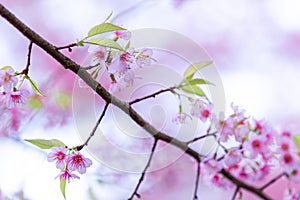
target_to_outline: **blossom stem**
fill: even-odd
[[[146,165],[142,173],[137,185],[136,186],[134,191],[128,200],[133,200],[134,196],[138,196],[136,197],[140,198],[140,194],[138,194],[138,190],[143,180],[147,170],[150,166],[151,161],[153,157],[158,140],[156,139],[154,139],[154,141],[151,151],[151,153],[148,160]]]
[[[238,185],[235,190],[233,195],[232,200],[235,200],[238,193],[239,193],[240,189],[240,187]]]
[[[104,116],[105,116],[105,114],[109,105],[109,103],[106,103],[102,112],[95,125],[89,136],[85,142],[81,145],[75,148],[79,151],[85,146],[87,146],[89,141],[90,141],[90,140],[94,135]]]
[[[212,132],[214,133],[209,133],[195,138],[191,140],[186,142],[188,144],[186,145],[193,143],[197,141],[205,138],[211,136],[215,137],[215,136],[217,132]]]
[[[262,189],[262,191],[274,183],[278,180],[283,176],[286,176],[286,173],[282,173],[278,175],[267,183],[260,188],[261,191]]]
[[[197,196],[199,184],[200,174],[200,170],[201,170],[200,166],[200,162],[197,162],[197,166],[196,179],[195,183],[194,196],[194,200],[198,200],[198,196]]]
[[[69,52],[72,52],[72,47],[74,47],[78,45],[75,43],[71,43],[71,44],[59,47],[54,48],[57,50],[68,49]]]
[[[176,89],[176,86],[172,86],[174,87],[171,87],[164,89],[161,90],[146,96],[142,97],[143,98],[138,98],[128,103],[131,105],[147,99],[152,97],[153,98],[154,98],[158,95],[162,93],[169,92],[170,92],[174,93],[174,89]]]

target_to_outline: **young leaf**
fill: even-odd
[[[105,47],[107,47],[120,50],[123,51],[124,51],[123,49],[118,43],[111,39],[105,38],[95,38],[85,43],[87,43],[97,45]]]
[[[30,77],[26,75],[25,77],[28,81],[29,80],[30,83],[32,88],[36,94],[40,95],[41,96],[45,97],[45,95],[39,90],[37,85]]]
[[[103,23],[98,25],[97,25],[92,28],[88,33],[88,34],[87,38],[97,35],[108,32],[110,32],[118,30],[127,30],[119,26],[109,23]]]
[[[113,13],[112,10],[109,15],[108,15],[104,21],[104,23],[108,21],[111,17]]]
[[[77,46],[84,46],[84,40],[77,40],[76,43]]]
[[[206,96],[202,89],[199,87],[195,85],[186,85],[181,88],[184,92],[197,95],[202,97],[205,96]]]
[[[64,197],[65,200],[66,198],[65,190],[66,186],[66,179],[60,179],[60,186],[61,192]]]
[[[32,144],[41,148],[42,149],[49,149],[53,147],[54,147],[58,146],[57,147],[61,146],[65,147],[66,145],[62,142],[60,140],[54,139],[50,140],[40,139],[35,139],[29,140],[31,139],[26,139],[24,140]]]
[[[293,137],[292,137],[295,143],[299,153],[300,151],[300,136],[298,135],[293,135]]]
[[[0,69],[1,70],[5,70],[9,68],[13,70],[14,71],[13,67],[9,66],[5,66]]]
[[[129,40],[125,47],[125,51],[129,50],[127,49],[130,48],[130,42]]]
[[[193,80],[188,80],[184,81],[187,82],[185,83],[190,85],[205,84],[209,84],[214,85],[214,84],[206,80],[202,79],[191,79]]]
[[[201,69],[213,63],[211,62],[213,61],[210,61],[206,62],[201,62],[193,64],[187,68],[187,69],[184,73],[184,78],[188,80],[191,80],[196,72]]]

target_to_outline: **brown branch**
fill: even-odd
[[[28,49],[27,62],[27,63],[24,70],[22,70],[21,74],[28,75],[30,63],[31,61],[31,55],[33,43],[34,42],[30,41]]]
[[[215,136],[217,132],[212,132],[214,133],[209,133],[195,138],[186,142],[188,145],[202,139],[206,139],[204,138],[211,136],[215,137]]]
[[[247,190],[261,198],[265,200],[271,200],[271,198],[264,193],[263,192],[262,190],[247,184],[239,180],[232,175],[227,171],[224,169],[223,169],[219,172],[223,175],[238,187]]]
[[[144,129],[155,138],[156,141],[161,140],[171,144],[177,147],[182,150],[187,154],[194,158],[198,162],[200,162],[201,155],[197,152],[187,146],[186,143],[167,135],[164,133],[159,131],[145,120],[131,107],[129,103],[123,101],[111,95],[104,87],[91,77],[89,73],[79,65],[69,58],[57,50],[57,48],[44,39],[39,35],[33,31],[16,17],[1,4],[0,5],[0,15],[4,18],[13,26],[18,30],[27,38],[46,52],[58,62],[66,69],[68,69],[75,73],[79,77],[107,103],[111,103],[123,111],[131,117],[131,119]],[[222,174],[233,183],[241,188],[249,191],[264,199],[271,199],[259,189],[251,186],[234,177],[230,173],[223,169],[220,173]]]
[[[174,86],[169,88],[163,89],[161,90],[149,95],[145,96],[141,98],[136,99],[128,103],[131,105],[147,99],[152,97],[153,98],[154,98],[158,95],[165,92],[169,92],[169,91],[173,93],[174,93],[174,89],[176,89],[176,86]]]
[[[76,148],[79,152],[83,147],[88,145],[88,143],[90,140],[94,135],[97,129],[105,115],[106,112],[109,105],[109,103],[106,103],[101,114],[96,123],[94,127],[86,141],[81,145],[76,147]]]
[[[141,176],[135,189],[131,196],[128,200],[131,200],[135,197],[133,196],[137,196],[139,199],[141,196],[142,195],[138,194],[138,190],[143,180],[147,170],[150,166],[151,161],[153,157],[158,140],[156,139],[154,139],[154,142],[152,147],[150,156],[144,169]]]
[[[56,50],[68,49],[69,52],[72,52],[72,47],[74,47],[78,45],[75,43],[73,43],[71,44],[59,47],[55,47]]]
[[[260,190],[262,190],[262,191],[274,183],[278,180],[283,176],[286,176],[286,173],[282,173],[280,174],[271,180],[267,183],[261,187],[260,186]]]
[[[235,190],[233,195],[232,200],[235,200],[238,193],[240,189],[240,187],[238,185]]]
[[[197,168],[196,179],[195,183],[194,196],[194,200],[198,200],[198,196],[197,196],[199,184],[200,174],[200,168],[201,170],[200,166],[200,162],[197,163]]]

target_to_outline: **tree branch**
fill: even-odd
[[[31,54],[33,43],[34,42],[30,41],[28,49],[27,62],[26,66],[24,70],[22,70],[21,74],[28,75],[30,63],[31,61]]]
[[[255,187],[249,185],[239,180],[232,175],[227,171],[224,169],[223,169],[219,172],[223,175],[238,187],[249,191],[265,200],[271,200],[271,198],[264,193],[263,192],[262,190]]]
[[[153,157],[158,140],[156,139],[154,139],[154,142],[152,147],[150,156],[146,165],[139,180],[137,185],[134,191],[131,196],[128,200],[131,200],[135,197],[133,196],[138,196],[136,197],[140,198],[140,194],[138,194],[138,190],[143,180],[147,170],[150,166],[151,161]]]
[[[200,168],[201,170],[200,165],[200,161],[199,163],[198,161],[197,166],[196,180],[195,183],[194,196],[194,200],[198,200],[198,194],[197,196],[199,184],[200,174]]]
[[[76,147],[76,148],[79,152],[83,147],[88,145],[88,143],[90,140],[94,135],[97,129],[100,124],[100,123],[105,115],[106,112],[109,105],[109,103],[106,103],[101,114],[94,127],[92,131],[86,141],[81,145]]]
[[[119,99],[109,93],[104,87],[91,77],[89,73],[78,64],[57,50],[57,48],[51,44],[27,26],[1,4],[0,5],[0,15],[4,18],[13,26],[18,30],[27,38],[46,52],[65,68],[70,70],[75,73],[79,77],[107,103],[111,103],[123,111],[130,116],[132,120],[133,120],[155,138],[156,141],[161,140],[173,145],[184,151],[187,154],[194,158],[198,162],[200,162],[202,156],[199,153],[188,147],[186,143],[179,140],[159,131],[154,127],[146,121],[133,109],[130,104]],[[231,175],[230,173],[223,169],[220,173],[222,174],[233,183],[241,188],[249,191],[264,199],[271,199],[263,193],[260,189],[250,186]]]
[[[147,99],[152,97],[153,98],[154,98],[158,95],[165,92],[169,92],[169,91],[173,93],[175,92],[172,90],[176,89],[176,86],[174,86],[169,88],[163,89],[154,93],[141,98],[136,99],[128,103],[131,105]]]
[[[262,189],[262,191],[268,187],[272,184],[274,183],[281,178],[281,177],[286,175],[286,173],[282,173],[280,174],[271,180],[260,188],[261,191]]]

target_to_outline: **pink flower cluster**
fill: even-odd
[[[211,122],[216,131],[216,141],[218,144],[218,148],[205,158],[201,165],[204,176],[207,179],[213,184],[219,187],[228,188],[234,185],[219,172],[223,169],[227,171],[238,179],[251,184],[266,179],[270,175],[272,170],[282,171],[283,175],[290,181],[296,183],[300,182],[300,159],[299,155],[300,149],[297,149],[296,143],[294,137],[290,132],[286,131],[279,133],[267,123],[245,116],[245,112],[237,107],[232,105],[233,114],[226,118],[223,112],[217,117],[212,114]],[[207,109],[211,114],[211,105],[204,105],[199,102],[195,102],[192,110],[193,116],[200,116],[201,121],[207,120],[202,113]]]
[[[26,97],[29,96],[29,92],[26,90],[18,90],[16,87],[18,83],[18,79],[15,75],[14,71],[11,67],[7,67],[0,70],[0,109],[2,110],[6,108],[11,109],[18,105],[23,104],[23,105],[27,103]]]
[[[68,182],[72,179],[76,178],[79,179],[79,176],[71,172],[77,171],[81,174],[83,174],[86,172],[86,168],[90,167],[92,165],[92,161],[90,159],[86,158],[78,151],[73,149],[69,149],[65,147],[52,147],[51,150],[53,151],[48,154],[48,161],[50,162],[54,162],[56,163],[56,167],[61,170],[60,174],[56,177],[58,177],[62,180],[67,180]]]
[[[133,69],[137,67],[143,67],[151,64],[151,56],[153,55],[153,51],[151,49],[145,48],[139,50],[131,47],[126,47],[124,53],[123,51],[115,50],[108,48],[100,46],[91,46],[89,49],[91,60],[90,65],[92,66],[91,70],[91,75],[96,79],[101,69],[106,69],[109,75],[111,82],[111,91],[119,91],[125,88],[133,85],[135,79],[137,79]],[[130,40],[132,34],[128,31],[123,31],[119,30],[114,32],[114,37],[115,35],[117,41],[119,39],[126,40]]]
[[[213,117],[212,108],[213,110],[213,104],[209,102],[205,99],[204,98],[200,98],[192,101],[190,113],[190,115],[186,113],[181,111],[181,108],[178,114],[172,119],[172,121],[178,124],[181,123],[185,123],[187,118],[192,118],[191,116],[195,117],[199,119],[204,123]]]

